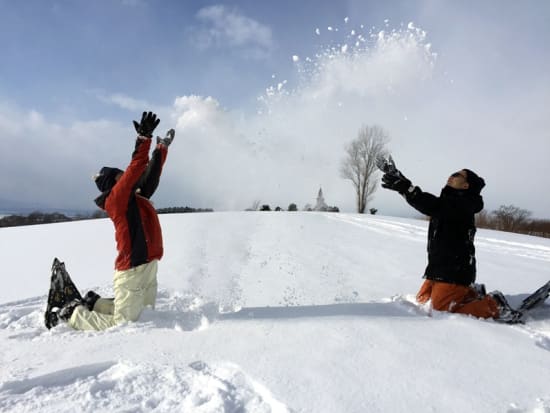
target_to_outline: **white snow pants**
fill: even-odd
[[[128,321],[137,321],[143,309],[148,305],[154,307],[157,294],[157,277],[158,259],[128,270],[114,272],[114,300],[98,299],[92,312],[84,306],[77,306],[67,324],[78,330],[103,330]]]

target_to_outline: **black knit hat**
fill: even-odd
[[[95,182],[98,189],[102,192],[108,191],[115,185],[116,181],[116,177],[119,173],[123,173],[123,171],[117,168],[103,167],[95,178]]]
[[[483,178],[479,176],[474,172],[468,169],[464,168],[463,170],[467,172],[467,181],[469,185],[468,191],[475,194],[480,194],[481,191],[485,185],[485,182]]]

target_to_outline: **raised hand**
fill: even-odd
[[[161,137],[157,136],[157,144],[162,144],[166,146],[167,147],[171,144],[175,136],[175,130],[173,129],[169,129],[166,134],[164,138],[159,138]]]
[[[160,119],[157,118],[157,115],[151,112],[143,112],[142,117],[140,123],[133,121],[135,129],[139,136],[147,137],[148,138],[152,138],[153,132],[160,122]]]
[[[409,191],[413,188],[411,181],[408,179],[397,169],[394,161],[390,155],[388,158],[381,156],[377,158],[376,163],[377,166],[384,174],[382,178],[382,187],[399,192],[400,194],[404,194]]]
[[[396,172],[394,171],[398,171],[395,165],[395,163],[393,159],[390,154],[387,159],[384,155],[379,155],[376,160],[376,166],[385,174],[392,174]]]

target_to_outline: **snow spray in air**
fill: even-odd
[[[286,208],[291,202],[301,206],[313,202],[321,184],[330,205],[338,205],[341,210],[353,210],[353,192],[339,175],[339,167],[346,143],[355,138],[360,127],[366,124],[377,124],[387,129],[394,140],[416,109],[422,94],[430,84],[437,57],[428,41],[427,33],[412,23],[399,25],[395,30],[386,20],[382,29],[355,23],[346,17],[340,27],[312,28],[311,36],[319,41],[318,51],[313,50],[311,56],[289,55],[294,72],[285,76],[275,75],[276,83],[267,87],[258,99],[257,109],[252,113],[237,109],[224,109],[214,97],[182,96],[174,102],[178,133],[186,135],[186,151],[179,163],[182,190],[201,201],[202,206],[218,210],[245,209],[259,199],[263,203]]]

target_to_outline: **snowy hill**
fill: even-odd
[[[139,321],[102,332],[78,332],[61,325],[49,331],[42,326],[52,258],[59,256],[82,291],[92,289],[109,296],[115,250],[112,223],[100,220],[0,229],[0,239],[4,286],[0,293],[0,412],[149,411],[232,412],[550,412],[550,301],[533,313],[524,326],[510,326],[463,316],[433,312],[412,302],[426,262],[426,221],[349,214],[245,212],[171,215],[160,216],[165,240],[165,256],[159,267],[160,288],[156,311],[146,310]],[[491,289],[501,289],[514,305],[550,278],[550,240],[482,230],[477,234],[478,280]]]

